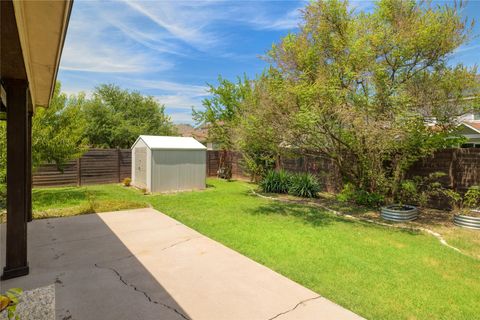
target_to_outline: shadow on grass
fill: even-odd
[[[318,208],[297,204],[289,204],[284,202],[270,201],[270,203],[259,206],[251,211],[252,214],[261,215],[273,215],[290,216],[302,219],[306,223],[316,226],[325,226],[336,222],[347,223],[354,223],[355,221],[350,220],[330,214]]]
[[[65,217],[104,212],[109,212],[134,209],[145,208],[149,206],[146,202],[141,202],[121,200],[97,200],[93,203],[83,202],[78,205],[74,205],[62,208],[52,208],[45,210],[35,210],[33,213],[33,219],[39,219]]]
[[[339,216],[309,204],[307,199],[304,203],[289,203],[281,201],[271,200],[268,203],[251,210],[251,214],[262,215],[272,215],[291,216],[301,219],[306,223],[316,227],[321,227],[336,223],[340,223],[361,226],[367,228],[390,230],[393,232],[399,232],[411,235],[418,235],[423,234],[417,230],[406,228],[395,228],[395,224],[393,222],[391,227],[372,223],[367,221],[357,220],[351,218]]]
[[[34,210],[36,209],[45,209],[59,207],[65,207],[78,205],[84,202],[88,202],[92,195],[96,202],[101,197],[105,197],[109,195],[105,191],[97,190],[93,190],[83,187],[82,188],[76,187],[66,187],[68,188],[54,189],[43,188],[41,189],[33,189],[32,196]]]

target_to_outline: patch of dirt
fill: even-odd
[[[480,210],[476,209],[478,210],[472,210],[464,211],[460,213],[458,214],[460,214],[472,217],[480,218]]]
[[[347,202],[341,202],[337,200],[334,194],[322,192],[318,198],[308,199],[281,194],[265,194],[263,195],[300,204],[311,205],[320,205],[334,210],[344,214],[375,220],[384,223],[391,223],[380,218],[380,209],[374,209],[361,206]],[[392,224],[398,225],[402,225],[406,227],[422,227],[426,228],[439,227],[453,227],[453,213],[449,211],[426,208],[419,208],[419,217],[413,221],[404,223],[392,222]]]

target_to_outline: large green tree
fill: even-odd
[[[83,137],[85,125],[85,119],[82,114],[82,107],[86,100],[83,94],[69,97],[64,93],[61,92],[61,84],[57,82],[49,108],[37,108],[33,117],[32,130],[32,164],[34,169],[43,163],[54,163],[61,170],[66,162],[72,159],[79,157],[87,148],[87,141]],[[1,207],[5,196],[6,170],[6,122],[0,122],[0,205]]]
[[[61,169],[66,162],[79,156],[87,149],[87,141],[83,138],[83,134],[85,126],[85,119],[82,114],[82,107],[86,101],[84,94],[68,97],[66,94],[61,92],[61,84],[57,82],[49,108],[37,108],[32,119],[32,164],[34,168],[43,163],[54,163]],[[0,183],[5,183],[6,163],[6,122],[0,122]]]
[[[193,110],[193,118],[197,125],[208,127],[208,138],[212,141],[219,145],[222,150],[232,150],[235,146],[235,130],[238,126],[242,106],[245,100],[251,94],[251,86],[249,81],[246,76],[239,78],[234,82],[219,76],[217,86],[208,83],[208,92],[211,96],[202,100],[203,110]]]
[[[447,138],[453,134],[458,123],[458,116],[472,110],[479,92],[479,86],[475,78],[476,68],[450,64],[449,59],[453,51],[468,40],[471,26],[460,14],[461,6],[449,5],[435,5],[429,2],[390,0],[379,0],[371,13],[357,12],[345,1],[328,0],[311,2],[303,11],[303,20],[298,33],[288,35],[272,48],[268,55],[269,60],[282,76],[284,83],[284,92],[295,94],[295,99],[284,100],[289,106],[289,125],[283,128],[288,131],[286,144],[305,153],[323,155],[335,161],[345,179],[361,189],[393,196],[408,167],[414,162],[436,150],[453,144],[456,140]]]
[[[82,93],[68,97],[66,94],[61,92],[61,84],[57,83],[52,99],[48,108],[37,108],[32,120],[32,165],[35,168],[44,163],[54,163],[61,170],[66,162],[79,157],[87,150],[88,142],[83,136],[85,128],[86,120],[82,113],[82,108],[87,102],[84,94]]]
[[[139,135],[176,135],[177,132],[169,116],[165,114],[165,107],[157,102],[153,97],[148,96],[144,96],[138,92],[121,89],[120,87],[109,84],[104,84],[95,88],[92,98],[84,106],[83,111],[87,121],[85,132],[85,136],[92,147],[111,148],[119,147],[122,148],[130,148]]]
[[[231,178],[232,174],[231,164],[228,160],[228,150],[234,150],[236,145],[235,132],[239,124],[242,106],[245,104],[245,100],[251,95],[251,84],[246,76],[237,78],[237,82],[233,82],[219,76],[218,79],[218,87],[208,83],[210,97],[206,98],[202,101],[203,110],[192,110],[193,120],[200,126],[208,127],[208,139],[218,145],[222,151],[219,161],[219,176],[223,178]]]

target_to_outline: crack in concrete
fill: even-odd
[[[103,238],[111,236],[111,233],[107,234],[101,235],[100,236],[96,236],[88,238],[84,238],[76,239],[61,241],[57,242],[56,239],[52,239],[52,244],[51,242],[34,246],[31,248],[38,248],[47,247],[53,245],[60,245],[69,243],[82,241],[86,241],[90,240]]]
[[[172,244],[172,245],[162,248],[161,251],[163,251],[171,248],[183,243],[196,239],[200,238],[200,236],[196,236],[198,237],[193,237],[181,240],[177,242]]]
[[[303,304],[307,302],[321,298],[321,296],[315,296],[317,297],[310,298],[303,300],[298,303],[292,308],[280,313],[279,313],[272,317],[267,320],[272,320],[282,316],[289,313],[293,311],[298,307]]]
[[[200,238],[200,236],[198,237],[194,237],[186,239],[179,241],[161,249],[159,250],[162,251],[163,251],[178,245],[195,239],[198,238]],[[131,254],[117,258],[105,261],[102,261],[102,263],[108,263],[115,262],[131,258],[136,258],[136,255],[134,254]]]
[[[102,263],[106,263],[117,262],[123,260],[129,259],[130,258],[134,258],[135,256],[134,254],[131,254],[124,256],[109,260],[103,261],[102,262]]]
[[[174,312],[183,318],[183,319],[190,320],[188,317],[177,309],[164,303],[157,301],[152,299],[146,291],[141,290],[134,285],[127,282],[117,270],[113,268],[109,267],[104,267],[99,265],[95,263],[95,267],[102,269],[109,270],[116,274],[116,275],[119,279],[125,286],[133,288],[135,292],[136,291],[144,295],[147,300],[151,303],[153,303],[164,307]]]

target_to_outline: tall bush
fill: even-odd
[[[267,173],[260,182],[260,186],[263,192],[270,193],[287,193],[291,185],[292,179],[292,175],[284,170],[271,170],[267,172]]]
[[[309,173],[294,173],[291,178],[291,182],[288,191],[289,194],[296,196],[308,198],[314,198],[318,197],[318,193],[322,190],[320,184],[315,176]]]

